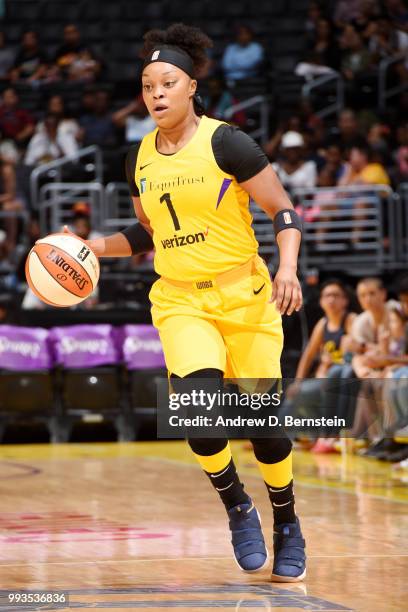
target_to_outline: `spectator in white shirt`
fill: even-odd
[[[312,188],[316,186],[317,176],[317,169],[314,161],[306,161],[304,158],[304,140],[301,133],[293,131],[289,131],[282,135],[281,144],[282,158],[278,161],[272,164],[273,168],[286,189],[290,191],[296,188]]]

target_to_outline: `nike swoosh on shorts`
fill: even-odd
[[[259,294],[261,290],[265,287],[265,282],[260,288],[256,290],[254,289],[253,291],[254,295],[255,295]]]

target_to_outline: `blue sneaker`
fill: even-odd
[[[305,543],[301,531],[299,520],[297,518],[296,523],[284,523],[276,526],[274,530],[274,561],[271,579],[275,582],[297,582],[303,580],[306,575],[306,566]]]
[[[243,503],[232,508],[228,511],[229,521],[229,526],[231,531],[232,537],[231,541],[234,549],[234,557],[240,569],[246,572],[255,572],[264,568],[268,562],[268,552],[265,546],[264,538],[262,532],[259,514],[251,500],[247,503]]]

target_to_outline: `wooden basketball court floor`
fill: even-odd
[[[271,584],[268,569],[253,575],[240,572],[232,559],[225,513],[210,485],[183,442],[144,442],[128,444],[91,444],[12,446],[0,446],[0,610],[83,610],[112,611],[181,609],[186,610],[312,610],[327,611],[348,610],[389,612],[408,610],[408,472],[398,472],[385,463],[349,456],[316,456],[302,452],[295,452],[297,506],[307,541],[308,578],[299,585]],[[266,540],[272,542],[271,509],[252,454],[241,442],[234,442],[233,449],[242,480],[255,500],[262,515]],[[9,604],[7,591],[29,593],[57,591],[69,597],[69,604]]]

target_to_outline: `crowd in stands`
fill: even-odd
[[[327,428],[324,437],[312,436],[299,441],[300,445],[309,448],[316,453],[340,452],[342,443],[338,436],[350,438],[356,451],[363,455],[408,466],[408,277],[402,277],[396,289],[396,299],[388,299],[387,292],[379,278],[367,276],[358,282],[355,297],[341,280],[333,278],[328,280],[320,286],[320,306],[323,314],[314,327],[307,345],[298,364],[295,380],[288,389],[283,410],[288,414],[312,418],[325,417],[345,418],[347,429],[334,428],[331,432],[334,437],[328,437]],[[360,313],[352,312],[356,296]]]

